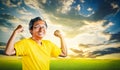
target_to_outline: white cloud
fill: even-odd
[[[48,1],[46,0],[42,0],[42,4],[43,2],[44,4]]]
[[[107,26],[104,27],[108,28],[114,25],[114,23],[113,22],[109,22]]]
[[[112,8],[115,9],[120,7],[116,4],[114,3],[113,3],[111,3]]]
[[[39,5],[38,0],[25,0],[26,5],[27,5],[32,8],[37,9],[35,8],[39,9]]]
[[[6,8],[2,8],[1,6],[0,10],[4,10]]]
[[[57,9],[57,12],[62,12],[60,13],[65,14],[71,10],[71,6],[74,1],[75,0],[59,0],[59,3],[62,5],[58,7],[60,8]]]
[[[102,26],[102,25],[105,21],[104,20],[102,21],[93,22],[87,21],[82,21],[86,24],[88,25],[85,25],[79,29],[79,30],[83,32],[81,35],[81,33],[74,38],[74,41],[78,42],[79,45],[79,43],[88,44],[98,44],[105,43],[103,42],[109,40],[110,36],[111,35],[107,35],[102,32],[107,28]]]
[[[95,13],[94,10],[92,13],[87,15],[86,17],[89,17]]]
[[[33,18],[34,18],[36,14],[34,14],[28,11],[23,7],[22,9],[17,9],[17,12],[22,15],[20,17],[19,19],[22,20],[29,21]]]
[[[87,11],[92,11],[94,9],[90,8],[87,8]]]
[[[120,53],[112,53],[114,54],[110,54],[97,57],[97,59],[119,59],[120,57]]]
[[[0,30],[4,32],[9,32],[9,29],[6,27],[0,26]]]
[[[82,10],[81,9],[80,5],[79,3],[75,9],[78,11]]]
[[[85,0],[80,0],[81,3],[85,3]]]
[[[46,0],[24,0],[26,4],[27,5],[32,8],[36,9],[40,9],[44,7],[45,6],[41,5],[46,3]]]
[[[25,22],[20,19],[16,18],[17,19],[13,19],[7,20],[11,23],[13,23],[11,24],[15,27],[11,30],[14,30],[18,25],[22,25],[24,29],[25,30],[21,33],[19,34],[22,35],[24,37],[30,37],[30,35],[28,27],[28,23]],[[28,20],[28,16],[27,18],[24,19]],[[21,37],[20,35],[18,38],[18,40],[20,36]],[[21,18],[22,18],[22,17],[21,16]]]
[[[2,1],[3,4],[9,7],[15,7],[19,6],[22,2],[20,1],[16,3],[18,4],[13,4],[10,0],[9,0]]]
[[[23,6],[22,9],[17,9],[17,11],[19,14],[26,15],[32,15],[32,13],[27,11]]]
[[[77,49],[82,51],[83,53],[82,52],[83,57],[94,57],[92,54],[91,56],[92,52],[102,50],[109,48],[116,48],[120,47],[120,43],[104,43],[106,42],[110,39],[111,35],[109,34],[104,34],[103,31],[110,27],[110,26],[114,24],[111,22],[105,27],[102,26],[105,21],[106,20],[103,20],[95,22],[91,21],[82,21],[86,24],[88,25],[85,25],[78,30],[82,31],[84,32],[77,35],[77,36],[71,39],[68,39],[67,41],[69,48],[72,48]],[[79,44],[85,44],[89,46],[89,47],[86,48],[86,47],[79,46]],[[88,45],[91,44],[93,45]]]

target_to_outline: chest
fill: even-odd
[[[52,46],[43,44],[41,45],[37,44],[33,43],[34,44],[30,44],[28,45],[29,47],[28,55],[30,56],[34,56],[37,57],[35,56],[40,57],[50,57],[51,51],[51,47]]]

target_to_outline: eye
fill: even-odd
[[[39,26],[33,26],[34,29],[39,28]]]
[[[47,28],[44,26],[40,27],[43,28]]]
[[[45,26],[41,26],[37,25],[32,27],[35,29],[41,29],[39,28],[44,29],[47,27]]]

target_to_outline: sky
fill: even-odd
[[[79,57],[82,58],[120,58],[120,22],[119,18],[120,16],[120,0],[0,0],[0,42],[7,43],[8,40],[13,31],[16,27],[17,25],[21,24],[24,28],[24,32],[19,35],[16,40],[17,41],[22,38],[25,37],[31,37],[31,36],[29,32],[28,27],[29,22],[31,19],[39,16],[40,17],[47,22],[48,26],[47,33],[44,39],[48,39],[52,41],[56,44],[59,45],[59,39],[57,38],[53,35],[54,31],[58,29],[59,30],[61,31],[65,38],[66,44],[68,48],[68,53],[69,57],[75,58]]]

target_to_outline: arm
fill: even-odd
[[[54,33],[55,36],[60,38],[61,48],[62,53],[59,55],[62,57],[66,57],[67,55],[67,48],[63,37],[59,30],[56,30]]]
[[[14,47],[14,42],[17,35],[19,33],[23,31],[23,27],[20,25],[17,26],[17,27],[13,32],[10,38],[7,43],[5,51],[6,56],[7,55],[14,55],[16,53]]]

